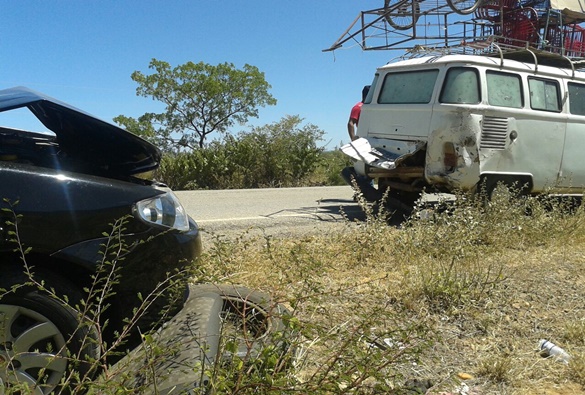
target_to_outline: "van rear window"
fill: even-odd
[[[406,72],[390,73],[385,76],[382,88],[378,99],[378,103],[383,104],[425,104],[430,102],[439,70],[424,70],[422,71]]]
[[[585,115],[585,85],[573,83],[568,83],[569,99],[569,106],[571,114],[580,115]]]
[[[519,75],[513,74],[490,71],[487,71],[486,75],[487,77],[488,101],[490,105],[502,107],[523,108],[523,97],[521,85],[521,80]]]

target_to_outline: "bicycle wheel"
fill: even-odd
[[[390,26],[397,30],[407,30],[413,27],[413,25],[417,22],[420,12],[420,8],[417,0],[385,0],[384,6],[384,10],[387,11],[384,16]]]
[[[482,2],[482,0],[446,0],[448,5],[454,12],[459,14],[464,15],[470,14],[474,12]]]

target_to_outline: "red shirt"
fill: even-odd
[[[350,119],[354,119],[356,120],[356,124],[358,124],[362,106],[363,104],[363,102],[358,102],[352,109],[350,115]]]

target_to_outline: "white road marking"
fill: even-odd
[[[267,215],[263,216],[243,217],[238,217],[219,219],[195,220],[198,224],[202,223],[219,222],[238,221],[253,220],[263,219],[268,220],[277,218],[296,217],[304,217],[313,215],[308,213],[301,213],[299,214],[289,214]]]

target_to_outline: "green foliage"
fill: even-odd
[[[148,114],[142,116],[137,119],[120,115],[113,120],[117,123],[124,126],[126,130],[141,137],[146,140],[151,142],[160,147],[166,147],[173,142],[172,139],[168,139],[165,135],[159,135],[150,120]]]
[[[132,73],[132,79],[139,85],[136,91],[137,95],[154,99],[163,103],[166,109],[161,113],[146,113],[137,120],[121,115],[113,120],[129,130],[150,140],[166,150],[176,149],[182,147],[202,147],[208,135],[214,132],[223,134],[236,123],[243,124],[251,117],[258,117],[258,107],[276,104],[276,100],[267,92],[271,87],[257,67],[246,64],[242,69],[238,69],[231,63],[224,63],[214,66],[203,62],[197,63],[189,62],[172,68],[169,63],[152,59],[148,67],[154,70],[154,74],[146,75],[139,71]],[[179,135],[179,140],[175,142],[173,137]]]
[[[337,186],[346,185],[346,183],[341,176],[341,170],[348,166],[353,166],[353,162],[350,157],[341,152],[338,148],[333,149],[335,150],[322,152],[321,157],[322,158],[319,165],[313,174],[312,179],[314,180],[313,185],[318,185]]]
[[[256,186],[274,186],[295,185],[313,172],[321,159],[322,148],[317,147],[317,143],[321,140],[324,132],[312,124],[307,124],[301,127],[302,119],[298,116],[286,116],[278,122],[260,127],[253,128],[251,132],[239,134],[234,146],[236,152],[232,153],[241,164],[241,168],[249,170],[245,178],[248,184],[256,184]]]
[[[323,148],[318,147],[318,142],[322,139],[323,131],[311,124],[302,125],[302,119],[298,116],[286,116],[278,122],[253,129],[249,132],[241,132],[236,136],[226,135],[223,140],[214,140],[208,146],[194,151],[169,154],[164,157],[156,177],[174,189],[226,189],[272,187],[297,186],[308,184],[315,171],[323,161]]]

